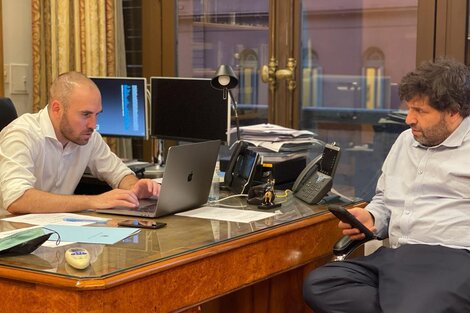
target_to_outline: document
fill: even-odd
[[[289,152],[307,150],[315,144],[324,145],[320,140],[314,138],[317,134],[306,130],[297,130],[273,124],[258,124],[248,126],[240,127],[240,136],[242,140],[251,144],[257,147],[261,147],[270,151],[279,152]],[[232,135],[237,129],[233,128],[229,131]]]
[[[240,127],[241,134],[246,135],[253,135],[257,137],[261,137],[266,136],[264,137],[283,139],[287,138],[308,137],[313,137],[317,135],[311,131],[305,130],[297,130],[280,126],[279,125],[269,124],[260,124]],[[235,131],[231,128],[231,132]]]
[[[40,214],[28,214],[10,217],[4,218],[1,220],[10,222],[25,223],[29,224],[43,226],[41,225],[55,224],[70,225],[77,226],[90,225],[96,223],[101,223],[106,222],[109,218],[104,218],[79,214],[69,213],[42,213]]]
[[[264,148],[270,151],[277,152],[286,152],[299,151],[304,150],[310,148],[314,144],[318,143],[318,140],[313,138],[300,140],[290,141],[267,141],[251,140],[243,137],[243,141],[244,141],[258,147]]]
[[[101,244],[113,244],[139,232],[141,229],[129,228],[103,227],[81,226],[74,226],[53,224],[43,226],[46,228],[55,231],[60,235],[61,241],[70,242],[90,243]],[[49,240],[52,241],[57,241],[57,235],[53,234]]]
[[[218,207],[207,207],[209,206],[183,212],[174,215],[182,216],[198,218],[214,220],[226,221],[244,223],[248,223],[268,218],[276,215],[276,213],[265,212],[261,212],[249,210],[245,210],[233,209]]]

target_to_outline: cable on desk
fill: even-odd
[[[232,208],[245,208],[249,206],[247,205],[242,205],[244,204],[238,205],[232,205],[224,204],[221,203],[217,205],[221,207]]]
[[[290,193],[293,191],[289,189],[285,189],[287,190],[284,190],[284,192],[280,194],[276,194],[275,196],[279,198],[286,198],[289,194]]]
[[[236,195],[232,195],[225,197],[224,198],[212,201],[213,202],[221,202],[231,198],[240,197],[248,197],[248,194],[234,194]]]
[[[236,195],[232,195],[216,200],[212,200],[207,203],[210,204],[217,204],[221,206],[233,208],[243,208],[247,206],[248,205],[236,205],[238,206],[233,205],[229,205],[220,203],[221,202],[231,198],[240,197],[248,197],[248,194],[234,194]]]

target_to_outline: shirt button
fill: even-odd
[[[409,210],[405,210],[404,212],[407,216],[408,215],[411,213]]]

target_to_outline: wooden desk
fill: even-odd
[[[158,220],[169,223],[167,227],[159,230],[144,230],[137,235],[111,246],[79,244],[91,252],[93,263],[86,271],[78,271],[70,268],[63,262],[63,253],[66,248],[49,248],[41,247],[32,254],[24,256],[0,258],[0,294],[2,298],[0,306],[2,312],[140,312],[175,312],[201,305],[198,310],[207,312],[309,312],[303,302],[301,288],[304,275],[313,268],[330,260],[332,246],[340,235],[337,229],[337,221],[320,206],[308,206],[290,197],[281,208],[282,213],[273,218],[251,224],[241,224],[171,216]],[[11,223],[0,222],[2,230],[19,227]]]

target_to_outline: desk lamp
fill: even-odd
[[[211,80],[211,86],[215,89],[223,90],[223,100],[227,99],[227,95],[231,96],[230,97],[230,101],[235,115],[236,126],[237,132],[237,140],[240,140],[239,119],[238,120],[237,104],[232,94],[231,89],[235,88],[238,84],[238,79],[235,74],[232,68],[228,65],[220,65],[217,69],[214,76]]]

